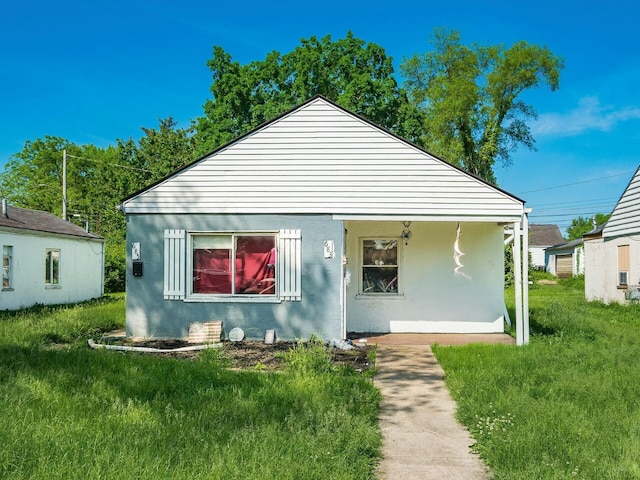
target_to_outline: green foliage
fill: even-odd
[[[338,372],[305,376],[290,373],[242,372],[226,370],[217,351],[207,349],[194,362],[157,356],[88,349],[86,339],[124,324],[123,296],[75,306],[40,307],[20,312],[0,313],[0,477],[10,479],[33,478],[62,478],[257,479],[372,479],[374,466],[380,453],[380,435],[377,425],[379,393],[368,379]]]
[[[462,347],[434,347],[435,352],[446,373],[447,383],[458,405],[458,415],[477,441],[475,448],[491,468],[495,479],[637,478],[639,470],[637,456],[640,440],[637,427],[640,421],[640,384],[632,380],[640,376],[640,366],[637,361],[640,343],[639,306],[608,305],[584,301],[584,278],[576,277],[558,281],[558,285],[541,285],[530,293],[531,344],[523,347],[496,345],[470,345]],[[513,302],[513,291],[505,296],[510,307]]]
[[[299,340],[293,348],[282,354],[282,358],[287,370],[295,374],[307,376],[317,374],[328,373],[334,370],[331,352],[329,348],[316,336],[312,336],[307,342]]]
[[[582,238],[583,235],[594,229],[593,219],[595,221],[595,225],[597,226],[601,225],[607,221],[612,214],[605,214],[597,213],[594,217],[588,218],[580,216],[572,220],[571,225],[567,229],[568,240],[572,240]]]
[[[76,145],[62,138],[47,136],[43,139],[25,142],[23,150],[11,157],[0,177],[0,188],[3,195],[15,206],[47,211],[59,216],[62,211],[62,174],[63,150],[67,150],[67,209],[69,220],[84,226],[88,221],[91,231],[106,238],[105,259],[105,291],[110,292],[123,291],[125,279],[125,216],[115,208],[125,197],[190,162],[195,154],[195,140],[190,129],[179,129],[175,121],[170,117],[160,121],[158,129],[142,128],[145,134],[140,140],[138,145],[132,140],[125,141],[119,140],[116,147],[101,148],[91,145]]]
[[[548,49],[520,41],[508,48],[499,46],[462,45],[459,32],[436,29],[432,41],[434,50],[422,55],[417,54],[403,62],[401,69],[410,99],[423,115],[424,121],[420,141],[431,151],[490,182],[495,183],[493,168],[496,160],[510,163],[510,153],[521,145],[532,149],[535,141],[525,121],[536,116],[534,108],[519,98],[524,91],[546,84],[552,90],[558,89],[560,72],[564,63]]]
[[[198,119],[196,126],[199,152],[205,154],[220,145],[230,141],[314,96],[320,94],[380,125],[412,139],[419,124],[417,111],[408,104],[404,92],[399,88],[395,77],[391,58],[387,56],[383,48],[373,43],[366,43],[349,32],[346,37],[335,41],[328,35],[319,40],[314,36],[301,40],[301,44],[289,53],[283,54],[273,50],[264,60],[242,65],[233,61],[231,55],[218,46],[213,48],[213,58],[208,62],[213,78],[211,89],[214,99],[208,99],[204,107],[205,116]]]

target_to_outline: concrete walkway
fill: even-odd
[[[456,405],[444,384],[444,373],[428,345],[391,345],[401,339],[396,336],[394,341],[378,342],[377,372],[374,382],[382,393],[381,429],[383,436],[383,459],[379,465],[377,475],[380,480],[438,479],[483,480],[490,478],[487,469],[479,457],[471,452],[470,447],[473,442],[467,430],[455,420]],[[375,343],[376,339],[369,339],[369,343]]]

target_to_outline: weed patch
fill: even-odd
[[[124,302],[122,298],[68,307],[41,308],[0,316],[0,479],[47,478],[288,479],[370,479],[380,451],[380,435],[377,424],[380,395],[367,378],[324,366],[325,361],[307,357],[309,351],[292,354],[293,369],[275,373],[253,369],[238,371],[229,369],[229,360],[222,351],[206,350],[191,361],[170,357],[88,349],[86,339],[124,325]],[[300,369],[311,372],[309,376],[294,373]]]

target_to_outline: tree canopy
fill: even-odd
[[[0,178],[1,193],[14,205],[48,211],[60,216],[62,208],[62,151],[67,150],[67,208],[69,219],[79,223],[90,222],[93,231],[107,238],[105,287],[109,290],[124,289],[125,242],[125,218],[113,208],[124,198],[205,154],[319,94],[489,181],[494,182],[493,167],[497,160],[509,162],[511,152],[520,145],[533,149],[534,140],[525,120],[535,117],[535,110],[518,97],[523,91],[546,84],[553,90],[557,89],[562,62],[547,49],[521,42],[506,49],[501,46],[464,46],[458,33],[436,30],[434,37],[434,51],[408,59],[401,66],[405,84],[401,86],[395,76],[392,60],[381,46],[357,38],[350,32],[343,38],[334,41],[331,36],[303,38],[298,46],[285,55],[273,50],[265,59],[241,65],[219,46],[213,47],[213,57],[207,62],[212,74],[211,97],[205,101],[203,116],[193,121],[190,128],[180,128],[172,118],[160,119],[157,128],[142,128],[143,135],[138,141],[117,139],[112,146],[77,145],[63,138],[50,136],[26,141],[23,150],[11,156]]]
[[[612,214],[605,214],[599,213],[592,217],[583,217],[581,216],[573,219],[571,224],[567,229],[568,240],[572,240],[580,238],[586,233],[601,225],[607,221]]]
[[[421,143],[431,152],[490,182],[495,183],[493,168],[496,161],[511,162],[510,154],[520,145],[533,149],[534,139],[525,120],[537,117],[535,109],[520,98],[523,91],[546,84],[552,91],[558,88],[563,61],[548,49],[521,41],[508,48],[501,46],[462,45],[459,32],[436,29],[432,41],[434,49],[424,54],[417,54],[402,63],[401,70],[410,100],[422,113]]]
[[[314,96],[320,94],[382,126],[410,139],[419,123],[412,118],[411,109],[405,94],[396,81],[391,57],[387,56],[383,48],[373,43],[366,43],[349,32],[345,37],[334,42],[329,34],[321,39],[314,37],[301,40],[301,44],[290,52],[283,55],[276,51],[271,52],[264,60],[241,65],[219,46],[214,47],[212,59],[208,61],[213,79],[211,90],[213,98],[207,100],[204,106],[205,116],[198,119],[196,125],[200,153],[204,154],[268,121]]]

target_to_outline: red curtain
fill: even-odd
[[[275,238],[271,236],[237,236],[235,270],[235,294],[260,294],[275,294]],[[231,251],[227,249],[194,249],[194,264],[193,289],[194,293],[225,294],[231,294],[232,276],[230,260]]]
[[[227,249],[196,249],[194,252],[194,272],[193,289],[194,293],[231,294],[231,276],[230,259],[231,251]]]

